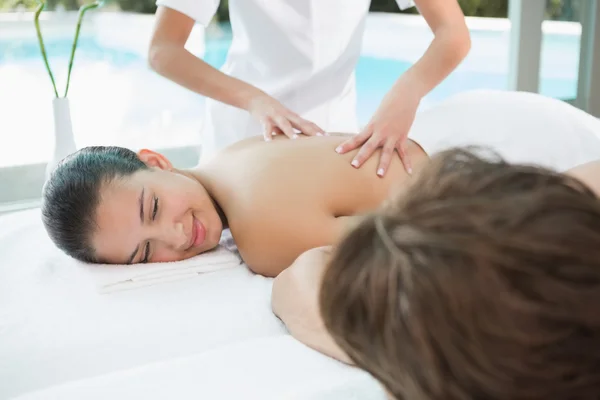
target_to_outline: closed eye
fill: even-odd
[[[156,197],[154,197],[154,205],[152,215],[152,220],[155,220],[158,209],[158,198]]]
[[[140,261],[143,263],[147,263],[149,260],[150,247],[150,243],[148,242],[147,242],[144,248],[144,256],[142,260]],[[155,195],[153,198],[153,207],[151,219],[155,220],[157,214],[158,208],[158,199]]]
[[[151,244],[147,243],[144,250],[144,257],[141,262],[143,263],[147,263],[149,259],[150,245]]]

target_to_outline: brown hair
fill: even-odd
[[[337,343],[357,365],[371,373],[398,399],[505,399],[600,399],[600,203],[593,193],[580,182],[568,176],[534,166],[509,164],[496,156],[485,157],[470,150],[451,150],[433,158],[408,191],[383,209],[365,218],[336,248],[324,276],[320,297],[320,306],[326,327]]]

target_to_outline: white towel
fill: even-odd
[[[125,265],[103,264],[84,264],[85,267],[94,281],[100,293],[107,293],[124,290],[128,290],[198,276],[196,275],[239,266],[243,263],[236,254],[220,245],[213,250],[182,261],[157,263]]]

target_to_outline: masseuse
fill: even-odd
[[[233,39],[227,59],[221,72],[183,48],[196,21],[207,27],[218,7],[220,0],[158,0],[155,27],[150,46],[149,64],[161,75],[197,93],[208,97],[205,130],[203,136],[203,154],[212,155],[216,151],[243,138],[263,132],[265,140],[270,140],[273,134],[283,134],[293,139],[297,134],[322,135],[326,132],[359,132],[356,110],[355,68],[359,57],[370,0],[230,0],[229,5]],[[397,80],[384,98],[368,125],[357,135],[342,144],[336,151],[344,153],[361,147],[351,162],[358,169],[379,147],[383,148],[376,172],[380,177],[384,175],[396,150],[409,173],[412,167],[404,152],[407,136],[421,99],[453,71],[470,50],[470,39],[464,16],[456,0],[396,0],[403,10],[415,4],[434,34],[434,39],[421,58]],[[389,36],[388,41],[408,40],[412,38]]]

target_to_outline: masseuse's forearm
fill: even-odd
[[[192,91],[238,108],[247,110],[251,99],[258,95],[264,94],[259,89],[240,80],[229,76],[223,73],[197,57],[181,46],[168,43],[155,45],[151,48],[149,60],[151,67],[159,74]]]
[[[469,32],[466,26],[459,25],[459,26],[450,25],[446,27],[441,27],[434,32],[435,37],[423,56],[410,68],[401,76],[395,84],[393,89],[404,90],[408,86],[415,93],[422,97],[426,95],[434,88],[442,82],[450,73],[454,71],[467,55],[471,45]]]

